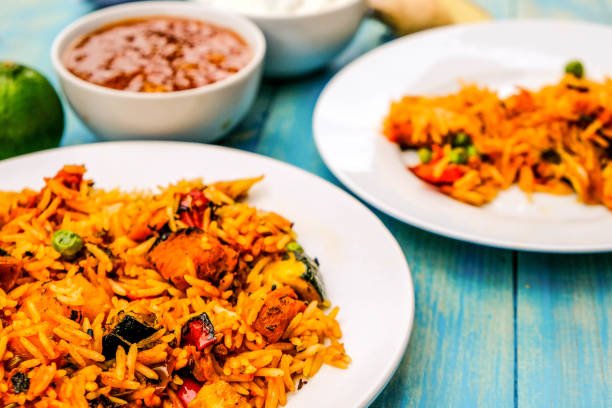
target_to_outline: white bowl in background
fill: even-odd
[[[326,65],[345,48],[356,32],[365,14],[366,8],[366,0],[346,0],[340,1],[320,10],[301,13],[266,14],[262,13],[240,12],[257,24],[263,30],[267,43],[267,52],[265,62],[265,75],[271,77],[290,77],[309,73]],[[216,6],[220,9],[230,10],[229,6],[223,5],[223,0],[194,0],[200,3]]]
[[[264,36],[258,27],[243,16],[199,4],[171,2],[137,2],[111,7],[85,15],[66,27],[56,36],[51,49],[51,59],[63,90],[71,106],[83,122],[100,138],[112,140],[131,139],[173,139],[206,142],[218,140],[242,120],[254,102],[261,79],[262,63],[266,47]],[[105,25],[126,19],[149,16],[175,16],[197,19],[229,29],[237,33],[247,42],[253,54],[251,61],[237,73],[215,83],[187,90],[159,93],[146,93],[111,89],[85,81],[68,71],[62,61],[62,55],[75,40]]]

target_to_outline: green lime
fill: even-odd
[[[60,100],[56,92],[47,79],[35,70],[13,62],[0,62],[0,159],[38,150],[54,147],[58,145],[64,129],[64,114]]]

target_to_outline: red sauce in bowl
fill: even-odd
[[[227,78],[246,66],[252,58],[252,53],[248,45],[239,35],[228,29],[216,26],[199,20],[175,17],[160,16],[140,19],[124,20],[102,28],[85,36],[70,47],[63,56],[63,63],[70,72],[88,82],[114,89],[141,92],[165,92],[185,90],[204,86]]]

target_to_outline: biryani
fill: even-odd
[[[260,178],[205,184],[200,180],[181,181],[150,193],[95,189],[92,181],[84,179],[85,167],[70,164],[48,179],[40,191],[0,192],[0,406],[69,407],[273,407],[286,405],[288,394],[300,389],[325,364],[344,369],[351,363],[341,340],[337,306],[332,309],[326,297],[316,258],[311,258],[297,242],[291,222],[276,213],[259,210],[244,202],[249,190]]]
[[[439,97],[407,96],[392,103],[384,122],[384,135],[403,149],[417,149],[420,163],[408,168],[418,177],[453,198],[474,205],[482,205],[493,200],[499,192],[515,184],[527,193],[542,192],[560,195],[576,194],[579,201],[586,204],[602,204],[612,210],[612,79],[597,82],[585,78],[583,65],[578,61],[571,61],[566,67],[564,76],[558,83],[534,90],[520,88],[512,95],[502,98],[491,90],[471,84],[463,85],[457,93]]]

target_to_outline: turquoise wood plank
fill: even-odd
[[[416,297],[415,323],[408,351],[396,374],[372,407],[514,407],[514,378],[512,260],[512,252],[486,248],[440,237],[402,224],[383,215],[382,218],[401,244],[411,268],[415,283]]]
[[[612,356],[610,352],[612,341],[612,255],[561,256],[553,255],[519,254],[518,259],[517,290],[517,389],[518,405],[522,407],[609,407],[612,403]],[[608,0],[541,0],[537,1],[519,0],[517,10],[518,14],[523,17],[575,18],[605,23],[611,23],[612,2]]]
[[[612,289],[612,255],[591,255],[575,256],[519,254],[517,291],[518,401],[520,407],[610,407],[612,403]]]
[[[288,162],[335,181],[319,157],[312,136],[312,114],[319,94],[332,75],[339,69],[355,58],[390,38],[387,28],[375,20],[367,19],[358,32],[354,40],[342,54],[333,62],[329,68],[297,80],[278,81],[274,82],[277,87],[261,137],[253,147],[253,151]]]

